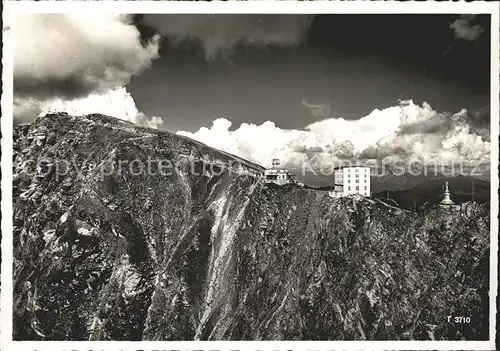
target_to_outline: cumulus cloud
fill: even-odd
[[[16,98],[14,101],[14,113],[17,114],[22,121],[29,121],[38,116],[42,116],[48,113],[59,112],[66,112],[69,114],[78,116],[87,114],[98,113],[119,118],[136,124],[153,128],[157,128],[165,122],[159,117],[155,116],[150,118],[139,111],[132,96],[127,91],[123,86],[103,93],[93,93],[83,98],[77,98],[69,100],[62,98],[53,98],[41,101],[34,98]]]
[[[139,73],[150,65],[151,61],[158,56],[159,36],[155,36],[145,45],[141,44],[140,33],[132,23],[132,16],[94,13],[92,15],[86,14],[19,14],[14,25],[14,89],[17,96],[29,96],[41,99],[56,97],[74,98],[97,92],[103,92],[127,84],[131,76]]]
[[[487,105],[475,111],[468,111],[467,116],[467,122],[470,126],[472,132],[481,136],[484,140],[489,141],[491,140],[490,131],[491,115],[490,111],[490,107],[491,106]]]
[[[96,13],[90,14],[19,14],[13,27],[14,43],[14,115],[15,123],[33,121],[37,116],[49,112],[62,111],[77,115],[92,113],[102,113],[143,125],[156,127],[164,122],[158,117],[148,118],[138,110],[133,99],[124,87],[133,75],[141,73],[158,55],[160,36],[153,34],[146,41],[132,21],[132,16],[126,15]]]
[[[462,15],[461,17],[450,24],[450,28],[454,31],[456,38],[465,40],[470,41],[474,41],[481,36],[484,30],[479,24],[472,24],[472,22],[476,16],[474,15]]]
[[[206,14],[166,15],[144,15],[144,22],[155,28],[170,41],[174,43],[189,41],[194,41],[200,44],[208,61],[220,55],[225,58],[229,56],[236,46],[242,44],[248,46],[279,46],[288,47],[298,45],[303,39],[313,19],[312,15],[264,15],[243,14],[213,15]]]
[[[474,132],[468,121],[467,111],[463,110],[456,113],[442,113],[435,111],[429,104],[424,103],[420,106],[410,100],[381,110],[376,109],[366,116],[355,120],[347,120],[340,118],[329,118],[310,124],[302,130],[290,130],[278,128],[273,122],[268,121],[260,125],[243,123],[238,129],[230,131],[231,122],[223,118],[216,119],[210,128],[203,127],[195,133],[180,131],[178,133],[198,140],[204,143],[269,167],[272,158],[280,158],[282,163],[293,169],[299,169],[307,162],[315,161],[313,167],[329,167],[341,164],[343,160],[358,161],[376,160],[391,164],[391,160],[408,162],[417,160],[424,164],[440,162],[473,164],[474,162],[489,163],[490,142]]]
[[[306,15],[144,15],[138,24],[133,16],[102,13],[88,14],[19,14],[14,27],[14,113],[15,123],[32,121],[40,114],[57,110],[79,115],[90,113],[104,113],[145,125],[158,127],[163,121],[158,117],[148,118],[138,111],[132,98],[125,88],[132,75],[138,74],[150,66],[152,60],[158,57],[160,34],[172,42],[197,41],[203,49],[207,59],[212,59],[219,55],[227,57],[237,45],[262,46],[294,46],[300,43],[314,17]],[[149,35],[145,36],[138,29],[147,27]]]
[[[309,109],[311,114],[315,117],[321,117],[325,118],[329,116],[330,114],[330,106],[327,104],[310,104],[306,99],[302,99],[301,104]]]

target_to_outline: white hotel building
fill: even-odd
[[[362,167],[354,166],[352,167],[339,167],[334,169],[334,190],[329,192],[330,197],[341,197],[354,194],[358,194],[369,197],[371,195],[370,182],[370,167]]]

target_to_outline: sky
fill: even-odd
[[[450,26],[457,16],[325,15],[299,21],[284,21],[281,30],[291,32],[292,45],[279,47],[275,45],[239,46],[231,49],[222,48],[218,58],[206,57],[199,45],[178,45],[166,43],[161,48],[162,59],[154,61],[152,69],[132,78],[129,90],[144,112],[151,115],[175,116],[165,127],[171,129],[198,130],[200,122],[205,125],[218,116],[229,118],[235,126],[245,122],[261,123],[272,119],[280,128],[299,128],[326,117],[359,118],[378,108],[394,106],[399,99],[412,99],[418,103],[427,102],[439,110],[458,111],[463,108],[480,109],[489,103],[489,49],[487,32],[475,40],[458,40]],[[487,28],[488,18],[475,20],[482,24],[481,28]],[[319,109],[308,108],[307,104],[324,106]],[[153,23],[169,20],[152,18],[149,22]],[[260,35],[249,30],[244,36]],[[221,29],[222,37],[231,25]],[[223,23],[231,23],[230,19],[221,18]],[[260,17],[272,23],[274,18]]]
[[[405,160],[417,159],[424,163],[446,160],[452,162],[487,162],[489,155],[490,15],[160,15],[43,15],[23,15],[14,27],[15,43],[14,86],[14,123],[29,122],[41,114],[57,110],[64,110],[77,115],[98,112],[129,120],[135,123],[184,135],[267,166],[276,156],[286,165],[297,168],[306,161],[314,160],[323,164],[341,160],[390,160],[397,156]]]

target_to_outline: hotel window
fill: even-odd
[[[356,179],[356,183],[359,183],[359,179]]]
[[[356,190],[359,191],[359,186],[356,186]]]
[[[359,176],[359,174],[356,174],[356,178],[360,177]]]
[[[364,186],[364,190],[366,191],[367,190],[367,186]]]
[[[349,187],[348,185],[347,190],[350,191],[350,186]]]

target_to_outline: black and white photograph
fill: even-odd
[[[10,111],[2,116],[2,244],[2,337],[12,341],[403,341],[456,342],[470,349],[494,349],[498,217],[498,4],[460,4],[465,11],[459,13],[451,3],[449,13],[409,10],[380,13],[363,11],[348,13],[324,6],[324,12],[264,13],[266,6],[200,13],[176,13],[166,5],[164,13],[136,3],[132,11],[96,3],[59,11],[11,11],[11,19],[4,31],[12,46]]]

